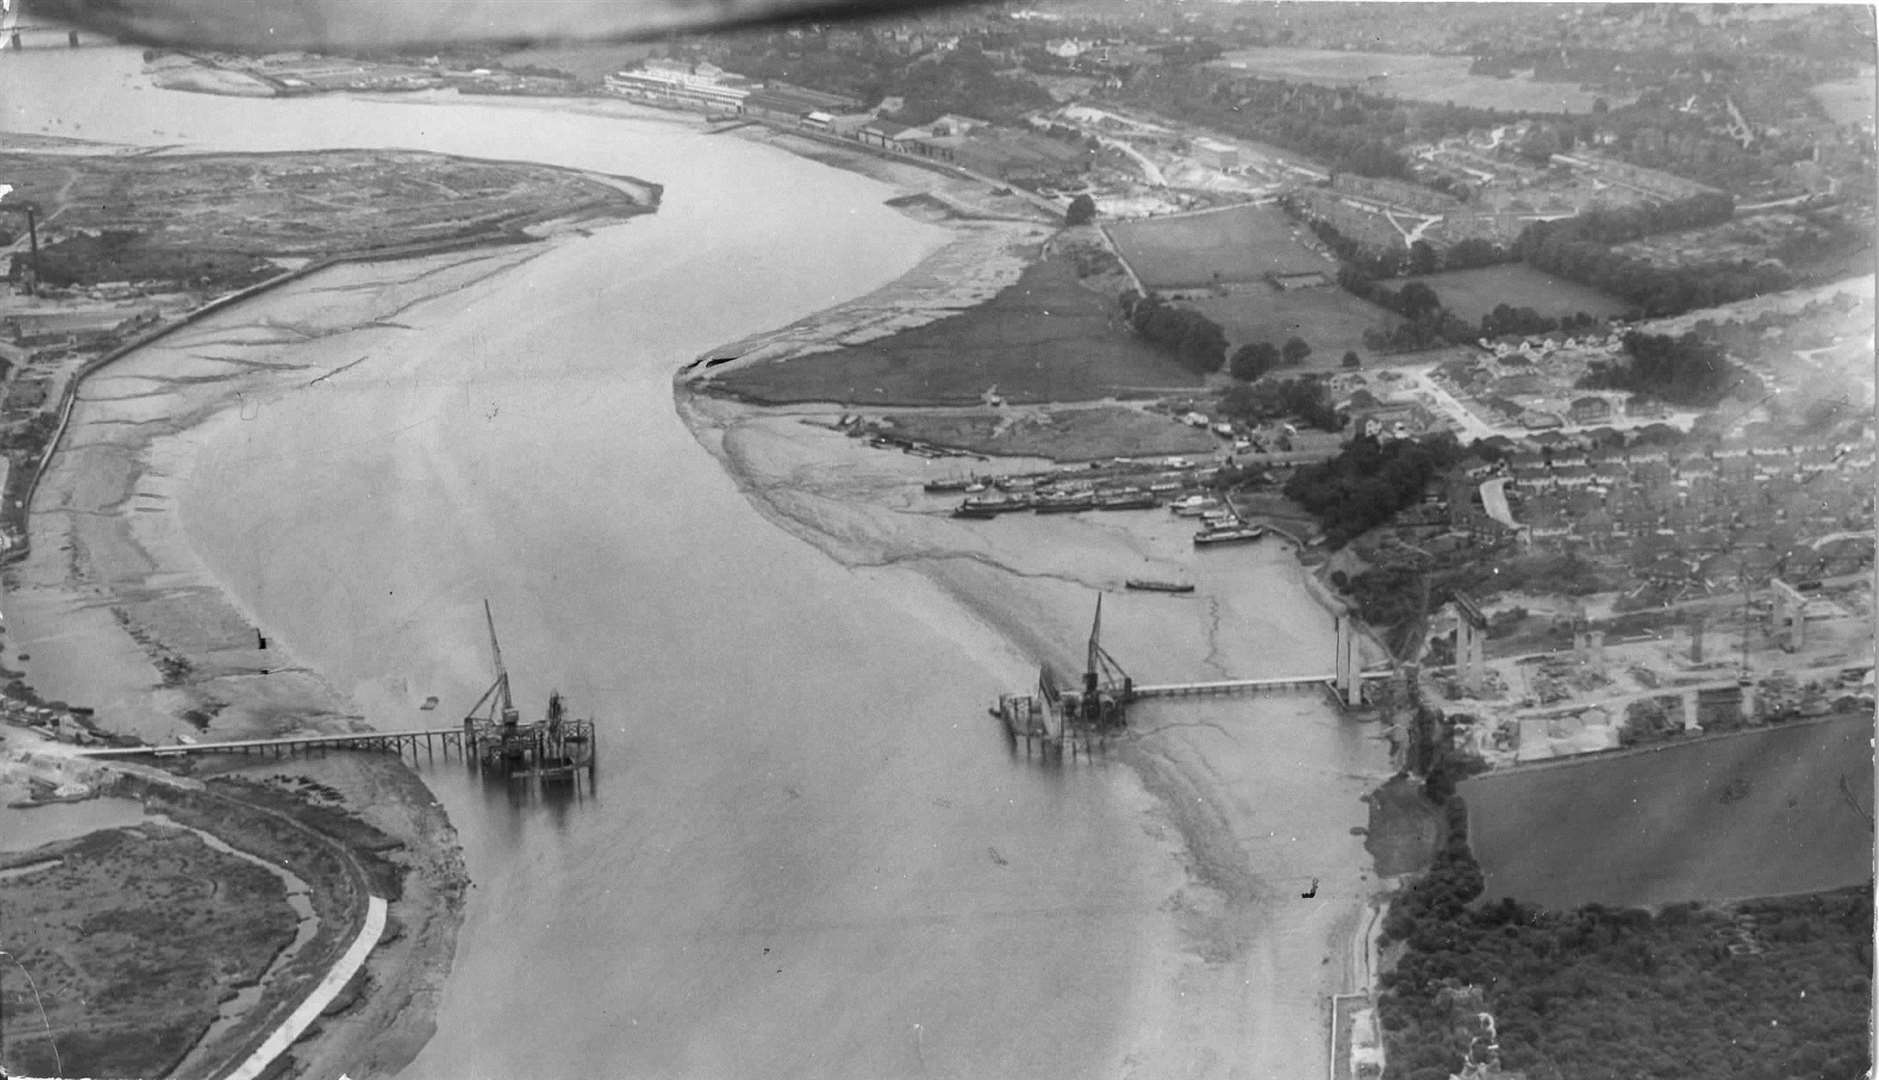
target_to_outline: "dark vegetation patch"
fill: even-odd
[[[30,1075],[156,1076],[169,1071],[214,1019],[219,1002],[241,986],[252,984],[293,937],[295,922],[279,878],[258,866],[214,850],[192,833],[171,828],[141,827],[96,832],[46,851],[63,860],[46,870],[0,881],[0,902],[13,929],[7,945],[37,984],[38,1000],[10,977],[4,1018],[9,1067]],[[57,1055],[44,1033],[48,1023],[57,1042]]]
[[[1617,1077],[1675,1080],[1704,1076],[1783,1080],[1864,1075],[1872,1061],[1866,1026],[1870,1002],[1872,884],[1830,892],[1712,907],[1677,903],[1657,912],[1595,905],[1554,912],[1509,898],[1481,904],[1483,878],[1468,845],[1469,812],[1460,798],[1451,798],[1445,808],[1446,839],[1429,871],[1396,898],[1384,923],[1384,940],[1401,950],[1393,968],[1380,978],[1379,1011],[1391,1073],[1412,1080],[1444,1080],[1471,1064],[1489,1064],[1531,1077],[1595,1080]]]

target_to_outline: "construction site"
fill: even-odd
[[[1435,617],[1435,635],[1420,679],[1425,701],[1438,702],[1456,719],[1456,750],[1496,767],[1659,742],[1676,738],[1872,708],[1874,692],[1873,608],[1870,581],[1858,573],[1824,580],[1745,582],[1735,592],[1696,597],[1645,612],[1614,612],[1611,597],[1555,598],[1504,596],[1489,607],[1460,594]]]
[[[1127,731],[1130,706],[1155,699],[1308,692],[1321,693],[1343,710],[1365,705],[1364,682],[1392,677],[1390,670],[1360,670],[1354,618],[1345,613],[1335,615],[1336,647],[1333,671],[1327,674],[1169,683],[1139,684],[1102,645],[1102,598],[1099,594],[1085,653],[1086,663],[1078,682],[1071,686],[1047,665],[1040,665],[1034,692],[1003,693],[989,712],[1000,720],[1014,748],[1021,743],[1027,757],[1036,754],[1055,761],[1102,752],[1109,740]],[[1130,587],[1175,591],[1179,589],[1147,582]]]

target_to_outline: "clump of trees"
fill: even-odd
[[[1254,381],[1281,366],[1293,367],[1301,365],[1312,352],[1311,346],[1300,337],[1292,336],[1280,347],[1268,342],[1257,342],[1244,345],[1235,351],[1229,362],[1228,369],[1231,377],[1244,382]]]
[[[1383,925],[1383,939],[1406,946],[1394,969],[1379,979],[1378,1008],[1392,1074],[1415,1080],[1444,1080],[1470,1063],[1496,1062],[1505,1072],[1568,1080],[1600,1080],[1615,1076],[1675,1080],[1697,1075],[1785,1079],[1864,1075],[1872,1062],[1867,1033],[1872,957],[1870,885],[1835,892],[1741,903],[1717,910],[1690,903],[1670,905],[1659,914],[1592,904],[1570,911],[1550,911],[1509,898],[1478,904],[1484,877],[1468,845],[1466,807],[1458,796],[1445,803],[1446,838],[1430,869],[1397,896]],[[1479,1012],[1494,1017],[1494,1045],[1480,1038]]]
[[[1596,331],[1603,325],[1603,320],[1586,312],[1579,312],[1559,318],[1544,315],[1530,307],[1515,307],[1502,302],[1482,317],[1480,324],[1480,337],[1491,338],[1509,335],[1547,334],[1556,331],[1574,334]]]
[[[1305,425],[1331,432],[1342,430],[1343,421],[1334,408],[1328,386],[1320,379],[1309,375],[1290,379],[1277,379],[1234,385],[1222,394],[1215,411],[1223,416],[1250,424],[1288,417],[1296,418]]]
[[[1629,331],[1622,340],[1631,360],[1627,363],[1599,365],[1578,381],[1580,387],[1590,389],[1620,389],[1681,405],[1712,406],[1720,402],[1746,376],[1727,360],[1720,347],[1690,332],[1678,337]]]
[[[1096,215],[1097,209],[1093,199],[1086,192],[1074,197],[1068,205],[1064,222],[1069,226],[1078,226],[1090,223]]]
[[[1134,290],[1126,290],[1121,297],[1122,310],[1137,333],[1166,352],[1184,366],[1198,373],[1207,374],[1220,370],[1225,365],[1227,340],[1223,327],[1200,312],[1174,306],[1155,293],[1144,296]]]
[[[1402,439],[1381,443],[1374,436],[1358,435],[1335,458],[1299,469],[1285,485],[1284,494],[1312,514],[1324,530],[1333,549],[1391,518],[1397,512],[1420,501],[1427,483],[1460,458],[1462,450],[1452,436],[1445,435],[1423,440]]]
[[[1741,261],[1666,268],[1611,249],[1616,245],[1659,232],[1713,225],[1729,220],[1733,212],[1733,197],[1720,193],[1708,192],[1662,204],[1594,209],[1565,220],[1531,222],[1514,242],[1513,253],[1535,268],[1608,292],[1639,306],[1648,315],[1667,315],[1790,288],[1796,276],[1779,263]]]

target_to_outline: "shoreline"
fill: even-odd
[[[131,733],[152,744],[193,730],[182,718],[192,713],[229,731],[263,735],[295,730],[358,729],[363,721],[343,694],[293,657],[293,645],[274,634],[266,653],[253,648],[254,618],[201,565],[189,548],[173,499],[174,478],[188,475],[192,446],[178,437],[257,395],[263,400],[307,381],[293,365],[218,373],[206,383],[179,370],[172,387],[132,407],[150,412],[147,419],[112,418],[109,410],[126,408],[94,384],[136,378],[137,366],[163,366],[162,353],[189,337],[195,325],[261,295],[284,296],[316,270],[374,281],[401,305],[448,293],[480,278],[491,261],[503,270],[553,248],[552,234],[533,244],[452,242],[426,254],[362,255],[298,269],[204,309],[87,367],[93,394],[81,397],[74,379],[59,437],[35,478],[35,506],[26,535],[60,537],[68,520],[77,543],[28,543],[6,567],[11,646],[40,654],[26,663],[28,684],[44,680],[46,641],[27,645],[36,636],[64,639],[73,667],[88,666],[83,677],[54,669],[52,682],[80,677],[127,694],[114,708],[99,700],[101,726]],[[339,1018],[328,1017],[289,1051],[305,1065],[391,1076],[417,1057],[434,1025],[431,1018],[453,960],[468,879],[454,828],[419,772],[404,763],[338,756],[318,761],[205,763],[207,773],[236,775],[273,774],[310,775],[347,794],[346,808],[401,842],[405,889],[390,911],[395,928],[366,959],[363,977],[374,987]],[[165,657],[180,661],[183,676],[153,687],[153,665]],[[102,455],[113,463],[99,470],[79,463]],[[154,503],[161,513],[110,512],[126,505],[146,510]],[[95,603],[100,588],[123,616]],[[142,719],[113,725],[109,712]],[[88,503],[106,514],[97,519],[80,508]]]
[[[1275,1063],[1293,1053],[1320,1052],[1332,995],[1369,989],[1369,939],[1385,886],[1357,834],[1368,821],[1363,795],[1387,777],[1387,755],[1373,726],[1343,717],[1313,697],[1265,705],[1149,705],[1099,767],[1129,770],[1144,801],[1144,820],[1178,873],[1166,884],[1166,923],[1143,948],[1136,1020],[1117,1036],[1115,1073],[1148,1078],[1195,1067],[1203,1075],[1220,1075],[1235,1062]],[[925,466],[916,459],[874,451],[808,422],[819,410],[757,407],[697,393],[678,387],[680,415],[763,516],[858,573],[911,575],[907,592],[937,592],[992,639],[984,643],[1018,687],[1039,660],[1070,671],[1082,664],[1076,644],[1088,630],[1090,591],[1106,592],[1104,628],[1123,642],[1109,646],[1128,663],[1191,664],[1180,677],[1247,675],[1258,662],[1244,645],[1214,636],[1251,628],[1246,596],[1254,581],[1284,583],[1267,603],[1308,621],[1320,610],[1291,551],[1268,549],[1255,568],[1195,560],[1205,591],[1199,602],[1125,594],[1122,579],[1146,564],[1159,568],[1187,557],[1185,524],[1164,514],[1097,523],[1064,518],[1000,522],[1004,536],[952,520],[916,483]],[[1272,812],[1259,802],[1262,751],[1233,732],[1280,714],[1304,726],[1298,745],[1310,776],[1298,792],[1298,810]],[[1316,840],[1259,840],[1277,817],[1317,831]],[[1305,910],[1292,906],[1315,878],[1325,882],[1325,901]],[[1285,1034],[1304,1024],[1312,1037],[1294,1046]],[[1294,649],[1279,662],[1296,668],[1310,649]],[[1226,579],[1208,583],[1214,565],[1226,567]]]
[[[1161,936],[1143,957],[1144,970],[1154,971],[1154,984],[1135,987],[1134,994],[1141,999],[1144,1024],[1181,1024],[1190,1029],[1179,1039],[1164,1034],[1158,1048],[1144,1060],[1135,1055],[1147,1037],[1141,1033],[1119,1038],[1122,1068],[1130,1075],[1161,1075],[1157,1062],[1171,1055],[1185,1055],[1192,1037],[1230,1038],[1232,1033],[1210,1035],[1190,1011],[1183,980],[1198,990],[1209,987],[1213,1006],[1207,1015],[1230,1021],[1242,1003],[1225,989],[1234,963],[1243,963],[1250,930],[1244,923],[1261,915],[1261,899],[1275,890],[1256,882],[1238,889],[1237,899],[1223,906],[1215,886],[1192,876],[1191,867],[1176,867],[1187,880],[1185,886],[1170,879],[1172,914]],[[1040,553],[1035,563],[1020,563],[1015,572],[1032,591],[1019,595],[1000,595],[999,586],[1012,570],[996,561],[1000,553],[972,543],[969,533],[955,532],[928,553],[911,557],[918,576],[943,594],[997,640],[976,643],[976,648],[997,654],[1002,665],[1020,670],[1023,656],[1064,651],[1061,642],[1074,639],[1074,627],[1088,618],[1082,607],[1089,576],[1058,564],[1049,553]],[[161,513],[138,515],[121,523],[126,534],[114,540],[94,533],[89,537],[133,559],[143,570],[145,579],[195,578],[203,583],[186,588],[213,591],[214,596],[187,595],[182,600],[193,608],[199,601],[221,606],[220,613],[195,611],[178,626],[156,626],[150,639],[197,661],[208,678],[248,678],[257,665],[252,648],[236,641],[232,628],[238,625],[244,638],[253,621],[186,550],[177,513],[163,477],[146,474],[183,475],[182,461],[147,462],[143,473],[125,466],[120,458],[107,471],[119,484],[104,484],[118,493],[87,491],[101,507],[124,506],[143,495],[171,505],[156,507]],[[762,492],[763,479],[748,467],[772,449],[760,441],[751,446],[742,432],[720,427],[715,436],[700,427],[696,410],[709,395],[694,395],[682,385],[676,391],[677,407],[687,426],[746,493],[755,509],[770,508],[777,516],[764,515],[802,538],[838,545],[849,543],[863,556],[852,562],[824,547],[838,561],[866,572],[892,573],[908,556],[869,537],[869,527],[894,521],[882,510],[852,500],[852,490],[845,483],[809,496],[810,509],[860,517],[837,517],[833,524],[852,528],[830,531],[827,522],[801,516],[801,507],[777,508],[778,491]],[[397,1042],[401,1048],[396,1059],[388,1057],[373,1061],[370,1067],[392,1072],[413,1058],[428,1037],[436,994],[424,1001],[426,989],[441,986],[454,952],[447,939],[441,946],[441,968],[433,965],[411,975],[425,985],[411,987],[407,998],[389,1003],[375,993],[376,1021],[360,1016],[356,1027],[378,1022],[378,1028],[348,1036],[352,1043]],[[349,712],[350,705],[316,673],[289,664],[287,669],[273,668],[271,674],[287,683],[279,697],[250,703],[241,722],[266,724],[311,703],[319,706],[309,711],[331,723],[355,724],[359,718]],[[257,384],[248,374],[229,375],[225,372],[206,392],[208,401],[198,401],[194,409],[165,415],[159,431],[140,435],[147,449],[150,440],[175,435],[214,418],[223,417],[238,400],[246,409],[245,388],[278,393],[301,374],[296,370],[262,372]],[[1163,838],[1171,859],[1179,864],[1196,845],[1180,821],[1172,818],[1166,796],[1149,796],[1154,805],[1145,809],[1149,828]],[[1154,538],[1111,536],[1111,560],[1159,557],[1144,553],[1155,544]],[[1029,633],[1014,615],[1029,601],[1056,611],[1057,626],[1044,625]],[[452,938],[462,917],[460,900],[426,924],[422,937],[441,932]],[[500,251],[467,253],[455,268],[500,273],[513,268],[513,263],[489,269],[478,264],[502,261]],[[93,476],[71,477],[71,488],[59,489],[61,516],[80,517],[70,505],[79,493],[76,488],[94,489]],[[1231,824],[1223,828],[1215,825],[1205,832],[1203,842],[1229,845],[1221,850],[1231,851],[1236,843]],[[68,562],[74,567],[100,555],[95,544],[79,544]],[[394,269],[415,272],[412,263],[426,260],[402,260],[394,265],[381,257],[369,260],[376,272]],[[132,641],[126,658],[120,647],[118,659],[148,666],[145,648]],[[1230,947],[1219,955],[1193,945],[1198,936],[1225,941]],[[61,562],[56,545],[46,545],[38,558],[42,562]],[[112,625],[107,618],[99,629],[122,640],[127,626]],[[890,532],[893,541],[918,540],[921,530]],[[70,456],[98,448],[94,443],[67,447],[65,461],[70,464]],[[1230,1048],[1221,1047],[1214,1066],[1231,1065]],[[376,954],[368,966],[383,973],[388,958]],[[172,706],[181,692],[197,687],[193,681],[188,687],[167,688]],[[824,316],[853,307],[853,299],[817,314]],[[1313,1027],[1308,1040],[1313,1046],[1321,1044],[1320,1029]],[[962,550],[947,551],[952,539],[965,538]],[[448,290],[464,286],[441,285],[432,281],[425,288]],[[327,1042],[313,1044],[315,1052],[332,1052]],[[906,276],[881,288],[906,287]],[[284,641],[280,651],[291,658],[292,644]],[[423,777],[400,767],[419,785]],[[60,612],[35,614],[57,621]],[[765,415],[787,414],[786,410],[764,410]],[[1315,997],[1307,1007],[1316,1012],[1320,1004]],[[168,519],[167,527],[156,525],[154,518]],[[163,342],[150,342],[146,348],[161,349]],[[435,951],[441,944],[434,937],[428,943]],[[1063,590],[1069,590],[1074,600],[1064,600]],[[106,423],[138,423],[136,419]],[[185,590],[172,588],[178,598]],[[24,572],[24,563],[11,573]],[[268,663],[282,659],[277,653]],[[94,616],[98,609],[86,605]],[[1275,1022],[1275,1031],[1286,1025]]]
[[[1220,768],[1235,766],[1236,748],[1190,740],[1176,724],[1124,742],[1113,758],[1131,773],[1150,806],[1146,813],[1181,872],[1164,906],[1171,917],[1141,961],[1150,978],[1135,990],[1140,1018],[1117,1040],[1117,1074],[1148,1077],[1179,1068],[1209,1075],[1239,1074],[1234,1038],[1266,1039],[1311,1017],[1309,1044],[1322,1053],[1336,995],[1371,990],[1376,928],[1389,891],[1360,842],[1330,872],[1311,875],[1312,889],[1335,873],[1346,894],[1328,916],[1311,915],[1303,942],[1265,868],[1254,865],[1239,838],[1262,816],[1221,790]],[[706,351],[674,374],[674,393],[679,415],[764,517],[852,569],[911,573],[942,592],[999,641],[999,652],[1039,658],[1070,671],[1078,666],[1073,633],[1052,633],[1037,624],[1054,620],[1066,631],[1086,616],[1060,601],[1028,608],[1006,601],[1040,573],[1090,577],[1074,568],[1040,571],[1012,549],[947,520],[906,526],[914,495],[887,494],[883,480],[855,459],[872,455],[879,472],[903,474],[914,489],[919,468],[798,422],[796,438],[782,426],[830,411],[830,404],[765,405],[717,391],[692,376],[714,357],[745,353],[752,339],[767,346],[807,326],[840,324],[845,310],[904,286],[906,279],[767,335]],[[1286,941],[1301,963],[1322,944],[1324,974],[1309,999],[1252,990],[1254,972],[1276,987],[1287,973],[1271,966],[1277,945],[1257,942],[1262,934]],[[1280,573],[1316,611],[1335,613],[1295,543]],[[1373,755],[1359,797],[1387,778],[1387,755]],[[1241,1046],[1254,1062],[1279,1063],[1271,1048]],[[841,477],[827,488],[804,477],[819,466]],[[1353,809],[1349,836],[1361,832],[1368,806]],[[771,358],[782,360],[819,351],[811,339],[806,347]],[[849,445],[808,448],[800,443],[827,438]],[[1135,539],[1137,551],[1155,541]]]

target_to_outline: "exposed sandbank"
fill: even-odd
[[[1130,734],[1113,748],[1108,761],[1129,765],[1156,800],[1148,824],[1185,872],[1170,883],[1167,925],[1143,961],[1148,972],[1115,1064],[1118,1076],[1311,1076],[1323,1069],[1330,995],[1367,988],[1366,934],[1372,906],[1384,891],[1362,842],[1366,792],[1388,775],[1388,750],[1376,726],[1345,718],[1316,696],[1137,706]],[[1162,511],[958,521],[947,516],[951,501],[921,493],[918,482],[948,465],[876,450],[810,423],[826,413],[760,408],[681,392],[681,412],[767,517],[849,566],[893,574],[913,573],[1025,657],[1078,671],[1097,591],[1104,596],[1104,645],[1138,678],[1155,681],[1306,673],[1329,669],[1333,628],[1284,542],[1217,552],[1195,552],[1191,523]],[[1120,592],[1125,577],[1159,575],[1193,579],[1197,593],[1173,597]]]

